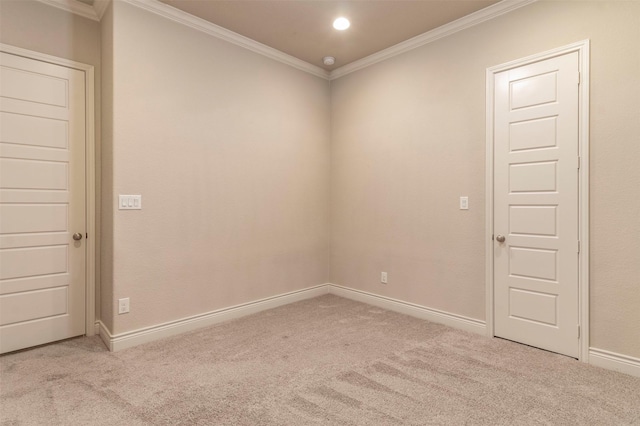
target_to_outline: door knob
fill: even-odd
[[[73,235],[73,239],[77,241],[81,240],[82,238],[82,234],[80,233],[74,233]]]
[[[500,243],[506,242],[505,241],[505,236],[501,235],[497,235],[496,240]]]

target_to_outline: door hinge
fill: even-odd
[[[579,324],[577,327],[577,337],[580,338],[581,333],[581,329]]]
[[[579,239],[577,242],[577,252],[580,253],[581,249],[581,243]]]
[[[578,162],[577,167],[579,171],[581,167],[581,158],[579,155],[577,158],[577,164]]]
[[[582,73],[578,72],[578,85],[582,84],[581,83],[581,74]]]

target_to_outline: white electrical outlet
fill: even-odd
[[[387,272],[381,272],[381,283],[386,284],[388,283],[388,279]]]
[[[461,197],[460,198],[460,210],[468,210],[469,208],[469,200],[467,196],[463,196]]]
[[[128,298],[123,298],[118,300],[118,314],[122,314],[129,313],[130,311],[130,299]]]

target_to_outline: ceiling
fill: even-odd
[[[361,0],[353,1],[307,0],[159,0],[164,3],[271,47],[297,58],[330,71],[470,14],[498,2],[498,0]],[[339,16],[347,17],[351,22],[351,27],[343,32],[332,28],[332,21]],[[321,59],[326,56],[336,57],[334,66],[325,66]]]

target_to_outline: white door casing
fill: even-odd
[[[584,55],[589,44],[585,42],[487,70],[488,176],[488,250],[488,328],[490,334],[585,360],[586,351],[580,335],[588,318],[587,277],[585,273],[585,244],[580,245],[581,239],[587,240],[588,228],[585,220],[589,205],[585,203],[586,181],[580,159],[586,157],[584,112],[585,92],[580,90],[580,70],[585,68]],[[497,241],[499,236],[504,238],[504,242]]]
[[[85,111],[85,73],[78,70],[2,52],[0,59],[1,70],[0,85],[0,352],[6,352],[79,335],[85,334],[86,258],[86,210],[85,145],[86,136]],[[71,237],[76,232],[82,237],[78,242]]]

